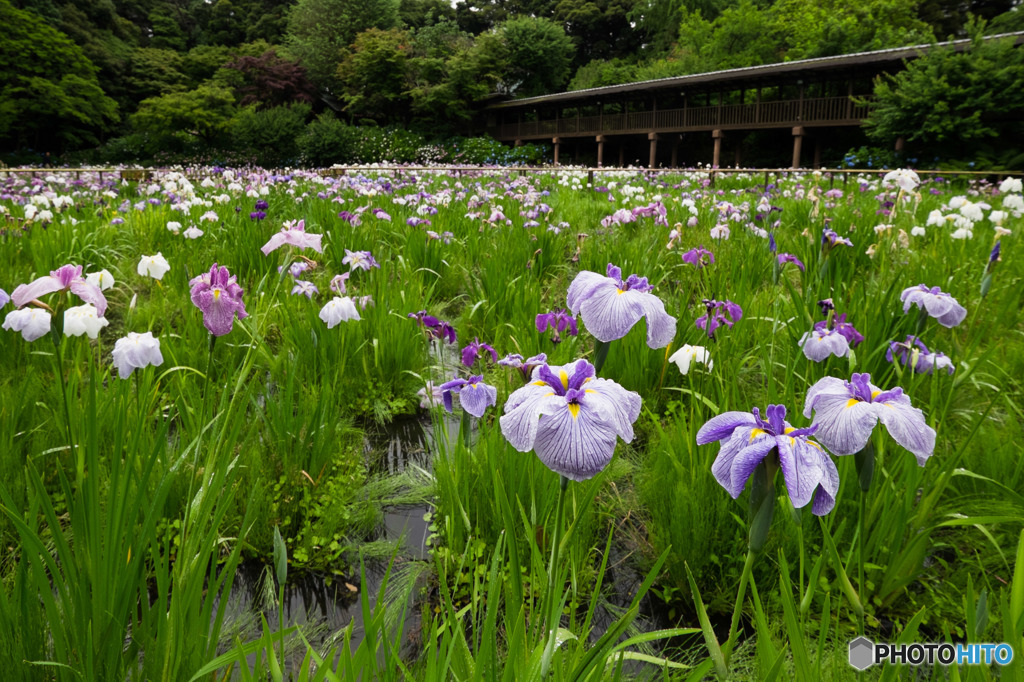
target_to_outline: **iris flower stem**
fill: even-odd
[[[208,396],[210,392],[213,354],[217,337],[210,333],[209,346],[199,420],[199,429],[193,459],[193,472],[190,478],[186,509],[182,525],[180,549],[185,551],[187,534],[190,524],[190,512],[192,505],[196,469],[198,469],[198,459],[201,448],[202,438],[205,428],[205,416]],[[179,562],[183,567],[189,562]]]
[[[565,493],[570,479],[560,475],[560,483],[557,501],[552,547],[548,572],[548,581],[547,596],[550,601],[548,605],[550,609],[548,620],[548,639],[543,653],[540,679],[545,679],[549,670],[554,651],[560,617],[560,605],[561,601],[558,596],[557,584],[560,548],[562,532]]]
[[[460,439],[463,445],[469,450],[470,445],[471,427],[472,417],[463,407],[462,412],[460,426]]]
[[[865,581],[864,537],[866,510],[866,503],[867,493],[862,491],[859,497],[858,532],[858,585],[861,598],[865,599],[867,596]],[[864,612],[862,609],[859,614],[859,631],[861,635],[865,634],[865,617]]]
[[[758,552],[752,549],[748,549],[738,589],[737,596],[730,624],[729,637],[723,649],[723,654],[725,662],[727,668],[729,660],[737,639],[740,619],[747,586],[752,572],[752,567]]]
[[[60,380],[62,400],[65,421],[65,425],[69,448],[74,455],[76,460],[76,467],[77,481],[81,484],[84,478],[84,453],[76,452],[72,432],[71,420],[67,392],[67,381],[65,377],[61,339],[61,334],[52,334],[51,337],[54,343],[57,362],[57,368]]]
[[[873,443],[870,439],[864,449],[855,454],[855,462],[860,490],[858,520],[858,559],[857,563],[859,596],[863,600],[867,598],[867,592],[865,580],[865,556],[864,541],[866,529],[866,509],[867,499],[873,478],[876,461],[876,451]],[[865,634],[865,617],[862,609],[858,615],[860,634]]]

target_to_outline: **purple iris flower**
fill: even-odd
[[[777,252],[777,245],[774,237],[774,233],[772,231],[769,235],[769,251],[773,254]],[[758,220],[763,219],[759,213],[758,215]]]
[[[557,344],[561,341],[560,334],[568,329],[570,336],[577,336],[578,330],[576,318],[563,309],[559,309],[552,312],[540,314],[536,316],[535,323],[539,333],[543,333],[549,329],[554,330],[552,341]]]
[[[269,241],[260,250],[266,255],[285,244],[299,248],[311,248],[320,253],[324,252],[321,243],[323,235],[306,233],[304,220],[286,221],[280,231],[272,236]]]
[[[510,354],[497,361],[498,365],[514,368],[519,370],[523,376],[524,381],[528,381],[532,374],[534,368],[547,363],[547,357],[545,353],[541,353],[524,360],[522,354]]]
[[[911,305],[916,305],[923,309],[941,325],[950,328],[959,325],[965,318],[968,312],[950,294],[942,292],[938,286],[930,288],[923,284],[905,289],[901,294],[901,300],[904,304],[904,313],[909,312]]]
[[[345,281],[349,279],[351,274],[351,271],[334,276],[329,284],[329,288],[336,293],[340,295],[345,294],[347,291]]]
[[[359,269],[368,271],[372,267],[380,268],[379,263],[375,260],[370,251],[351,251],[345,248],[346,256],[342,259],[342,264],[348,264],[352,270]]]
[[[495,387],[483,383],[482,376],[473,376],[468,379],[457,378],[440,385],[444,407],[450,414],[453,410],[453,394],[459,394],[460,403],[465,411],[471,415],[478,418],[482,417],[487,408],[496,404],[497,391]]]
[[[493,363],[498,361],[497,354],[493,347],[486,343],[480,343],[478,337],[472,342],[462,349],[461,356],[463,364],[467,367],[472,367],[475,363],[479,355],[483,352],[487,352],[491,355]]]
[[[296,261],[289,266],[288,271],[293,278],[297,278],[304,272],[310,268],[309,262],[301,261]],[[278,266],[278,273],[281,274],[284,272],[284,266]]]
[[[704,298],[703,302],[706,308],[706,314],[696,320],[695,326],[706,331],[709,338],[714,339],[715,330],[723,324],[731,328],[737,320],[742,319],[742,310],[740,306],[728,300],[720,301]]]
[[[870,375],[854,373],[849,382],[833,377],[824,377],[808,390],[803,415],[809,418],[814,411],[814,424],[819,427],[815,437],[836,456],[854,454],[864,449],[877,422],[881,421],[895,441],[916,456],[919,465],[923,466],[934,450],[936,432],[926,424],[923,413],[920,409],[912,407],[909,399],[899,387],[885,391],[870,383]]]
[[[801,271],[805,271],[805,266],[795,255],[787,253],[782,253],[777,255],[777,263],[781,266],[787,263],[794,263]]]
[[[652,348],[663,348],[675,337],[676,319],[666,313],[662,300],[650,293],[653,288],[645,278],[632,273],[624,282],[621,276],[621,269],[609,263],[606,277],[590,271],[580,272],[568,288],[567,305],[572,315],[581,314],[584,325],[598,341],[608,342],[624,337],[643,316],[647,321],[647,345]]]
[[[812,513],[820,516],[832,511],[839,486],[839,476],[836,466],[820,445],[809,438],[818,427],[797,429],[785,420],[786,408],[781,405],[769,405],[766,410],[766,419],[762,419],[758,407],[749,412],[730,411],[712,418],[701,427],[696,436],[697,445],[704,445],[720,440],[719,453],[712,467],[712,474],[734,499],[739,497],[758,464],[774,453],[782,470],[787,491],[794,507],[801,508],[812,502]]]
[[[913,368],[915,372],[931,374],[936,369],[945,369],[950,374],[954,373],[955,368],[950,358],[941,352],[932,352],[927,347],[918,337],[909,334],[903,342],[891,341],[885,356],[889,362],[898,362],[905,367],[909,366]]]
[[[359,214],[350,212],[345,210],[343,210],[338,214],[338,218],[349,223],[354,226],[357,226],[361,225],[361,218]]]
[[[0,287],[0,308],[4,307],[10,300],[10,296]]]
[[[812,331],[804,334],[799,343],[806,357],[815,362],[822,362],[832,355],[839,357],[846,357],[849,353],[850,347],[848,341],[838,330],[815,326]]]
[[[861,343],[864,339],[863,335],[850,323],[846,321],[846,312],[832,317],[830,320],[820,321],[814,324],[814,330],[829,329],[833,329],[844,337],[847,341],[850,348],[854,348]],[[830,305],[832,299],[827,299]]]
[[[426,329],[434,339],[443,339],[452,344],[456,343],[457,339],[456,333],[454,329],[449,323],[438,320],[437,318],[427,314],[426,310],[422,310],[417,313],[409,313],[408,317],[417,321],[419,325]]]
[[[260,221],[266,218],[266,213],[262,211],[255,211],[250,213],[250,219],[256,221]]]
[[[833,229],[825,227],[827,228],[823,228],[822,241],[823,245],[828,245],[829,247],[833,247],[837,245],[843,245],[852,247],[853,243],[848,238],[840,237]]]
[[[22,284],[15,288],[10,299],[16,307],[21,308],[30,302],[50,293],[69,290],[87,303],[93,304],[96,308],[98,317],[103,317],[107,307],[107,302],[100,288],[87,282],[82,275],[83,267],[69,264],[61,267],[46,276],[39,278],[28,284]]]
[[[995,263],[1000,260],[1001,244],[1001,240],[997,240],[990,253],[990,255],[987,269],[991,267]]]
[[[255,202],[254,208],[258,211],[265,211],[269,208],[269,204],[266,200],[260,199]]]
[[[642,402],[639,394],[624,389],[615,382],[595,378],[595,366],[581,359],[564,366],[541,365],[533,370],[532,381],[509,396],[500,423],[503,435],[516,450],[526,453],[532,449],[548,468],[574,481],[586,480],[599,473],[610,462],[619,436],[627,443],[634,439],[633,424],[639,415]]]
[[[690,250],[682,254],[681,258],[683,262],[694,266],[699,269],[714,263],[715,259],[713,254],[701,246]]]
[[[834,302],[830,297],[826,299],[820,300],[816,303],[820,308],[822,312],[822,315],[827,315],[835,309]]]
[[[242,298],[243,290],[237,283],[235,276],[231,276],[227,268],[214,263],[209,272],[194,278],[190,281],[191,292],[191,301],[203,312],[203,323],[213,336],[224,336],[232,330],[234,318],[243,319],[247,316]]]
[[[296,279],[291,293],[294,295],[306,295],[310,300],[315,295],[319,295],[319,290],[312,282]]]

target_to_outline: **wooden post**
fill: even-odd
[[[650,146],[649,155],[649,168],[653,170],[656,166],[656,163],[658,134],[655,132],[648,133],[648,138]]]
[[[713,154],[712,167],[716,168],[720,165],[721,144],[723,133],[719,128],[712,131],[714,143],[714,149]]]
[[[559,137],[553,137],[552,141],[554,148],[554,165],[557,166],[559,165],[560,148],[561,140]]]
[[[597,149],[597,167],[603,167],[603,159],[604,151],[605,135],[596,135]]]
[[[756,92],[755,113],[755,123],[760,123],[761,98],[761,87],[758,87]]]
[[[804,130],[803,126],[797,126],[791,129],[794,139],[792,163],[791,167],[794,169],[800,168],[800,160]]]

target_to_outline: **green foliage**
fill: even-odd
[[[215,144],[227,131],[236,112],[234,94],[225,88],[213,85],[202,85],[192,91],[173,93],[145,100],[131,119],[132,126],[137,132],[146,133],[154,140],[169,136],[174,131],[199,138],[207,145]]]
[[[550,20],[530,17],[519,17],[502,23],[497,29],[505,44],[508,62],[503,75],[503,86],[506,91],[525,97],[554,92],[567,81],[574,50],[572,42],[561,26]]]
[[[288,13],[288,50],[307,70],[314,84],[332,91],[338,89],[337,66],[360,32],[372,28],[386,30],[394,27],[398,20],[398,0],[298,0]]]
[[[267,168],[272,168],[296,165],[299,150],[297,140],[306,128],[306,121],[310,118],[312,107],[308,104],[300,102],[294,104],[259,110],[254,106],[246,107],[231,122],[231,132],[235,148],[244,153],[248,153],[254,164]]]
[[[304,133],[297,138],[296,143],[302,157],[305,162],[316,167],[324,167],[343,162],[351,157],[354,146],[354,130],[330,112],[324,112],[308,125]]]
[[[970,145],[1005,135],[1003,145],[1020,132],[1015,120],[1024,109],[1024,52],[1014,47],[1013,39],[982,41],[978,25],[971,48],[962,52],[934,48],[925,55],[908,63],[906,69],[894,75],[876,80],[873,108],[864,125],[869,138],[886,143],[902,136],[908,142],[908,150],[962,157],[971,155]]]
[[[0,43],[0,142],[6,148],[21,146],[53,149],[66,145],[77,146],[96,141],[96,135],[118,120],[117,104],[101,90],[94,66],[73,42],[32,13],[16,9],[6,0],[0,0],[0,22],[3,26],[4,38]]]
[[[354,116],[380,119],[395,118],[395,112],[407,110],[409,104],[406,85],[406,73],[410,44],[410,35],[405,31],[394,29],[389,30],[369,29],[358,34],[349,52],[338,67],[337,76],[343,87],[343,97],[346,103],[346,110]]]

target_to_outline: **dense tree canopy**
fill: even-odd
[[[959,52],[949,49],[933,49],[924,56],[909,62],[905,70],[879,80],[875,88],[876,103],[865,125],[868,136],[881,142],[902,138],[915,153],[935,153],[946,156],[965,153],[965,147],[1006,135],[1020,135],[1020,115],[1024,108],[1024,50],[1013,47],[1013,40],[982,41],[979,31],[970,50]]]
[[[75,144],[95,142],[96,136],[118,119],[115,102],[104,94],[97,79],[96,68],[84,55],[82,50],[65,35],[47,25],[43,19],[33,13],[16,9],[6,0],[0,0],[0,21],[4,35],[0,43],[0,136],[25,146],[37,147],[53,134],[65,142]]]
[[[969,16],[988,20],[986,34],[1024,29],[1024,11],[1012,0],[664,0],[445,0],[0,0],[0,12],[5,21],[0,108],[0,152],[29,147],[59,151],[93,145],[114,135],[118,149],[157,144],[156,139],[234,140],[240,146],[276,121],[286,128],[328,113],[351,123],[369,121],[444,133],[467,131],[481,102],[495,93],[518,97],[724,69],[938,41],[968,35]],[[903,77],[921,79],[913,96],[908,83],[893,81],[878,91],[888,102],[906,98],[894,109],[880,109],[873,128],[880,139],[908,125],[907,110],[934,98],[926,79],[969,64],[950,63],[924,76],[915,71]],[[1010,79],[993,57],[990,84]],[[913,124],[918,137],[936,126],[920,120]],[[1002,93],[979,98],[998,107]],[[949,101],[950,112],[963,110]]]

